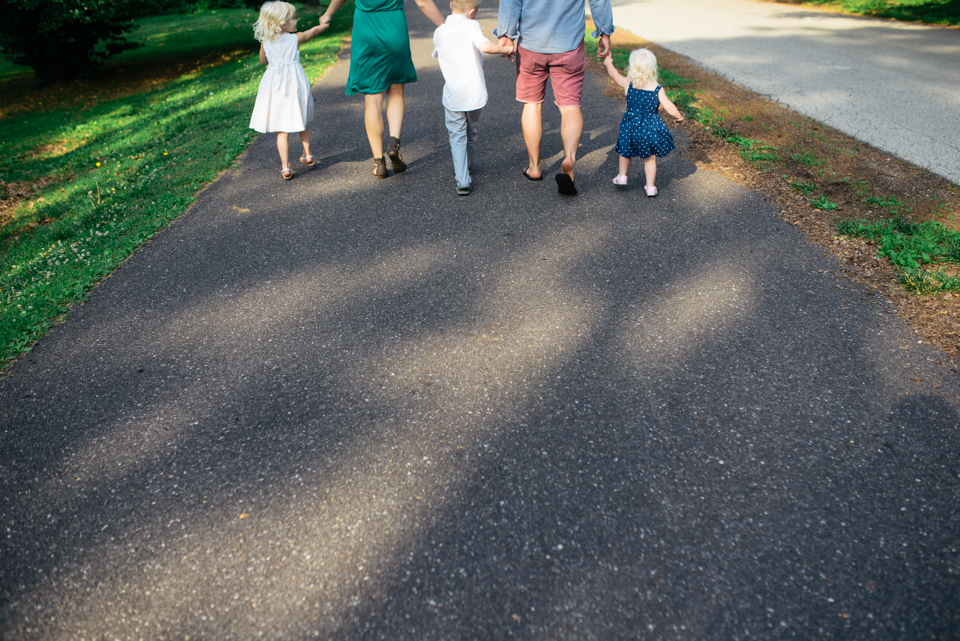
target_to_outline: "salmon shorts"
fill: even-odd
[[[545,98],[547,80],[549,76],[555,97],[555,103],[559,106],[580,106],[585,72],[585,54],[584,45],[582,41],[578,48],[569,52],[550,54],[539,53],[526,50],[521,46],[517,48],[516,59],[517,71],[516,100],[526,103],[542,103]]]

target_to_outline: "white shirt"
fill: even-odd
[[[477,110],[485,106],[488,98],[482,66],[483,64],[482,54],[478,47],[484,42],[489,42],[483,34],[478,22],[458,14],[452,14],[446,18],[445,24],[436,29],[433,42],[434,46],[432,57],[438,58],[442,74],[445,80],[442,102],[447,109],[460,112]]]

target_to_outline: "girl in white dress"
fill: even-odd
[[[310,150],[310,136],[307,124],[314,116],[314,101],[306,74],[299,60],[299,45],[310,40],[329,28],[329,22],[314,27],[304,32],[296,32],[297,19],[295,7],[284,1],[269,1],[262,5],[258,20],[254,26],[255,38],[261,42],[259,57],[261,63],[269,65],[260,83],[251,121],[250,127],[261,133],[277,132],[277,145],[282,164],[282,175],[284,180],[292,179],[295,175],[290,166],[288,155],[288,133],[298,132],[303,148],[303,154],[299,161],[311,167],[314,163]]]

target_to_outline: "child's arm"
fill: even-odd
[[[259,59],[261,63],[262,64],[268,64],[268,60],[266,56],[264,46],[262,42],[261,41],[261,45],[259,53]]]
[[[327,30],[330,26],[330,22],[328,21],[320,24],[304,32],[297,32],[296,35],[298,41],[298,45],[305,43]]]
[[[662,86],[658,92],[658,96],[660,103],[664,108],[674,119],[676,124],[684,123],[684,117],[674,104],[667,97],[664,89]]]
[[[514,52],[514,46],[503,46],[485,39],[484,43],[479,43],[478,48],[481,52],[489,54],[494,54],[502,56],[511,56]]]
[[[619,72],[614,65],[612,55],[603,58],[605,67],[609,76],[617,85],[626,90],[630,84],[630,81]]]

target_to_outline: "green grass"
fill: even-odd
[[[776,148],[752,139],[743,137],[736,135],[727,135],[726,140],[740,147],[740,156],[751,162],[756,163],[775,162],[779,160]]]
[[[813,153],[808,151],[808,152],[794,154],[790,157],[793,161],[800,165],[808,167],[818,166],[824,164],[822,160]]]
[[[882,208],[887,210],[891,214],[895,215],[904,212],[909,212],[909,208],[902,201],[891,195],[886,196],[867,196],[865,199],[866,204],[872,207]]]
[[[942,269],[924,269],[929,265],[940,263],[960,265],[960,234],[937,222],[914,223],[898,217],[873,223],[860,219],[839,220],[835,227],[838,234],[854,237],[864,237],[875,241],[879,245],[878,256],[887,258],[898,268],[900,281],[909,290],[921,294],[927,294],[945,291],[960,291],[960,279],[947,273]]]
[[[813,199],[809,201],[812,206],[817,209],[827,211],[832,211],[837,209],[838,205],[830,201],[823,194],[817,198]]]
[[[805,196],[809,195],[816,190],[816,186],[814,183],[807,181],[794,181],[789,183],[789,187]]]
[[[138,27],[127,36],[130,41],[142,44],[139,48],[125,52],[107,61],[103,67],[106,71],[129,66],[134,64],[195,57],[211,51],[225,51],[252,45],[252,25],[257,19],[257,11],[249,9],[211,11],[194,14],[151,17],[138,21]],[[0,82],[16,78],[32,76],[32,69],[17,65],[0,56]]]
[[[931,24],[954,25],[960,25],[960,0],[806,0],[798,4],[830,7],[849,13],[907,21],[916,21]]]
[[[81,300],[101,278],[115,270],[138,246],[155,235],[193,203],[199,190],[231,165],[255,135],[247,126],[259,82],[264,70],[256,54],[258,47],[248,23],[248,55],[181,76],[163,86],[145,92],[72,110],[37,110],[0,119],[0,188],[33,184],[36,196],[13,210],[0,229],[0,364],[27,350],[75,302]],[[352,10],[340,11],[331,30],[303,46],[301,59],[312,83],[334,62],[344,35],[349,32]],[[183,15],[151,19],[151,27],[161,33],[165,19],[170,26],[183,25]],[[230,45],[231,39],[209,38],[218,48]],[[145,49],[140,55],[152,55],[154,62],[162,57]],[[196,32],[190,39],[206,39]]]

